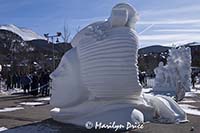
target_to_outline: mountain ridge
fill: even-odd
[[[0,30],[5,30],[10,31],[20,36],[24,41],[28,41],[38,39],[44,39],[45,41],[45,37],[43,37],[38,34],[30,29],[26,28],[22,27],[24,28],[21,28],[13,24],[7,24],[3,25],[0,25]]]

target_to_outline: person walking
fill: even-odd
[[[195,88],[195,86],[196,78],[195,80],[196,76],[195,73],[192,73],[191,78],[193,88]]]

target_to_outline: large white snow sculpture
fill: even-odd
[[[134,8],[127,4],[118,4],[113,9],[111,15],[107,21],[97,22],[89,25],[76,34],[72,41],[73,48],[64,55],[57,69],[50,75],[53,80],[53,86],[52,95],[50,103],[55,108],[51,110],[52,118],[61,122],[74,124],[84,126],[87,121],[96,122],[100,122],[107,124],[110,122],[115,122],[119,124],[126,124],[127,122],[138,123],[146,121],[173,122],[184,120],[186,119],[185,114],[174,101],[166,97],[156,96],[158,97],[150,96],[140,96],[141,90],[142,89],[138,82],[137,71],[137,55],[138,39],[134,28],[137,18],[137,14]]]
[[[160,62],[159,66],[154,70],[156,75],[155,82],[153,89],[155,93],[164,94],[170,93],[171,95],[175,95],[177,99],[177,100],[181,100],[183,97],[184,99],[185,91],[190,91],[191,81],[190,76],[191,78],[191,51],[189,47],[185,48],[186,47],[180,47],[178,48],[172,48],[169,52],[169,56],[167,59],[167,64],[164,66],[162,62]]]

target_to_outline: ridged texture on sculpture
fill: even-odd
[[[136,95],[140,95],[141,88],[137,80],[137,69],[136,64],[137,64],[136,60],[137,44],[137,38],[135,35],[134,31],[128,28],[120,27],[119,28],[111,29],[102,34],[106,35],[105,39],[100,40],[95,42],[91,42],[82,43],[77,46],[80,62],[81,70],[81,74],[83,82],[92,94],[93,96],[98,97],[124,97]]]

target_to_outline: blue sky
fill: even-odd
[[[116,4],[122,2],[126,2],[132,4],[137,10],[140,16],[140,19],[137,24],[136,29],[139,34],[140,42],[140,47],[152,45],[168,45],[186,42],[195,41],[200,41],[200,0],[0,0],[0,24],[14,24],[20,27],[24,27],[29,28],[41,35],[48,32],[52,34],[58,31],[63,31],[64,22],[68,26],[71,33],[71,38],[75,34],[77,29],[79,26],[82,28],[88,24],[96,21],[106,19],[110,14],[112,7]]]

